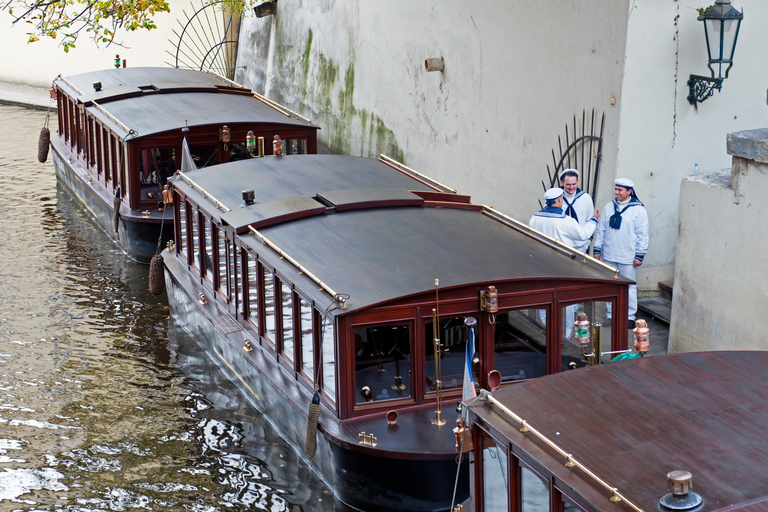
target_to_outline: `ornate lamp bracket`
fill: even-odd
[[[715,90],[720,91],[722,86],[723,78],[714,78],[697,75],[691,75],[687,83],[689,87],[689,94],[687,98],[690,104],[697,108],[697,104],[704,101],[713,95]]]

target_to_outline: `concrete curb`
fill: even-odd
[[[47,89],[25,86],[23,85],[0,82],[0,103],[3,104],[15,105],[44,110],[46,110],[50,107],[51,111],[56,111],[56,102],[51,100]]]

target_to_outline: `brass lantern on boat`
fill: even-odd
[[[575,332],[575,337],[576,341],[580,346],[585,347],[589,346],[591,344],[590,323],[585,312],[579,312],[576,316],[576,321],[574,322]]]
[[[254,151],[256,148],[256,138],[254,132],[249,130],[247,133],[246,140],[246,149],[249,151]]]
[[[227,125],[223,125],[223,126],[220,130],[220,141],[226,144],[230,142],[231,138],[231,133],[229,128]]]
[[[637,326],[633,329],[634,341],[634,349],[642,355],[649,351],[649,329],[645,320],[641,319],[637,319],[635,325]]]

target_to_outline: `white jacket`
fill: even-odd
[[[546,207],[533,215],[528,223],[530,227],[547,235],[573,248],[579,247],[589,243],[589,238],[595,230],[597,225],[597,221],[594,217],[590,217],[582,227],[576,220],[571,217],[566,216],[561,208],[551,207]]]
[[[595,255],[600,255],[605,260],[621,264],[631,264],[636,259],[642,261],[647,251],[649,239],[649,227],[647,211],[639,201],[632,199],[628,205],[621,207],[615,199],[606,205],[601,215],[596,232],[593,250]],[[611,228],[609,224],[610,219],[617,210],[621,212],[625,208],[621,216],[621,225],[619,229]]]
[[[568,215],[568,207],[572,206],[577,217],[576,219],[581,226],[585,225],[593,215],[594,211],[594,204],[592,199],[589,194],[579,189],[578,189],[570,205],[568,195],[564,193],[563,210],[567,217]],[[588,238],[587,240],[579,246],[574,248],[584,253],[588,249],[590,241]]]

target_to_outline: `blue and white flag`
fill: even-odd
[[[476,397],[476,392],[472,372],[472,360],[474,353],[475,336],[473,326],[475,322],[474,322],[469,326],[469,335],[465,350],[465,367],[463,383],[462,401],[464,402]]]

